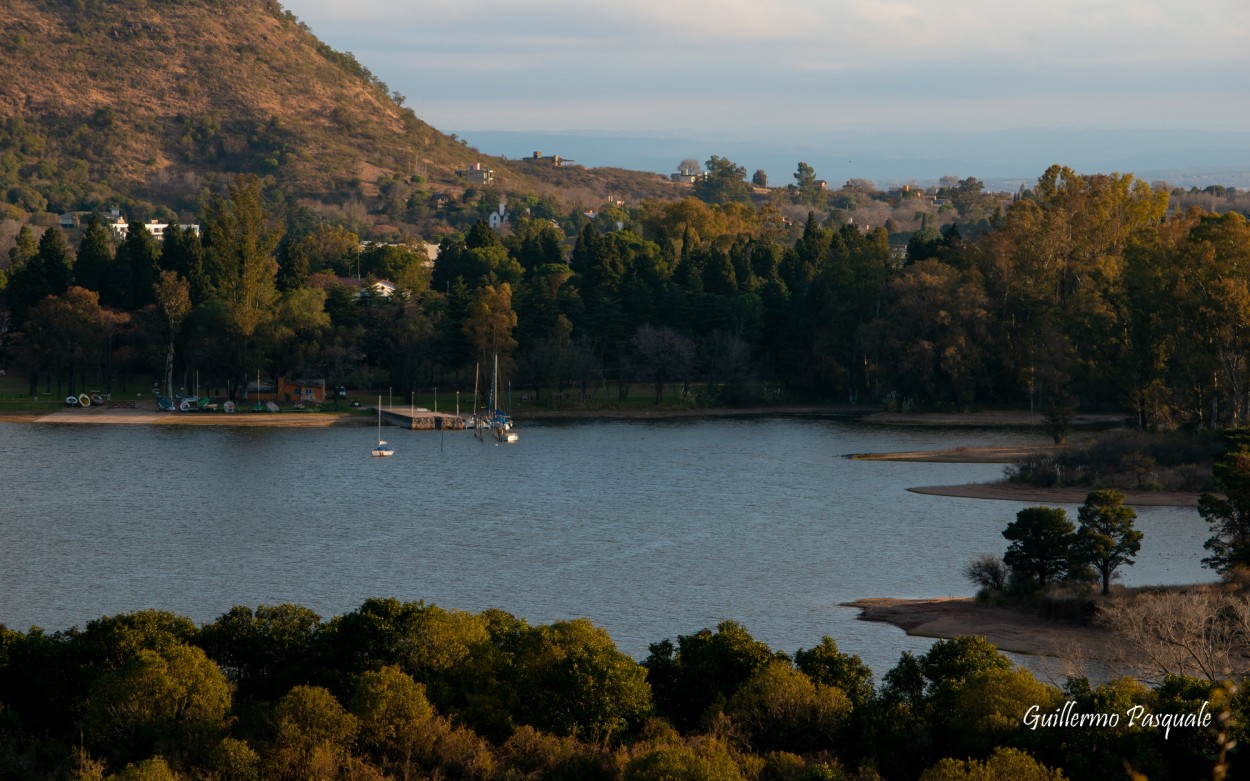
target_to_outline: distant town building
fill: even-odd
[[[283,402],[322,403],[326,400],[326,383],[324,379],[299,378],[289,381],[284,377],[278,377],[277,394]]]
[[[506,203],[500,203],[497,210],[489,215],[488,220],[489,227],[497,231],[502,230],[504,226],[508,224],[509,220],[506,211]]]
[[[547,164],[556,167],[562,167],[575,161],[563,158],[558,155],[544,156],[541,151],[533,151],[531,158],[523,158],[521,162]]]
[[[470,183],[482,185],[489,185],[493,183],[493,170],[485,167],[480,163],[474,163],[465,168],[456,171],[457,175],[469,181]]]
[[[118,217],[107,225],[118,240],[125,240],[129,230],[129,224],[124,218]],[[169,227],[169,223],[160,223],[154,219],[142,224],[150,234],[158,241],[163,241],[165,230]],[[179,229],[192,231],[193,234],[198,236],[200,232],[200,226],[196,224],[179,224]]]
[[[386,280],[376,280],[369,286],[362,285],[360,290],[356,294],[358,298],[366,296],[366,287],[373,295],[383,298],[391,298],[395,293],[398,287],[393,283]]]
[[[697,167],[683,164],[679,166],[678,172],[670,175],[670,179],[674,182],[692,184],[704,177],[704,173]]]

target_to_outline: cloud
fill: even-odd
[[[811,121],[991,122],[1006,127],[1020,114],[1076,124],[1088,119],[1112,122],[1116,113],[1131,120],[1188,113],[1235,128],[1250,127],[1250,89],[1238,75],[1250,71],[1250,3],[1238,0],[1185,4],[1169,0],[1056,0],[1029,4],[991,0],[950,0],[944,4],[911,0],[635,0],[629,3],[474,0],[436,4],[397,4],[375,0],[289,0],[285,5],[333,47],[351,51],[380,78],[409,97],[410,104],[433,112],[430,121],[456,127],[601,127],[692,126],[700,122],[745,125],[769,114]]]

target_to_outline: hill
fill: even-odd
[[[427,196],[449,191],[454,200],[469,184],[455,173],[476,162],[495,171],[495,190],[549,196],[568,204],[596,206],[610,194],[628,197],[661,196],[673,190],[655,174],[568,168],[534,174],[539,166],[489,157],[424,123],[353,55],[334,51],[274,0],[72,0],[8,0],[0,10],[0,152],[0,185],[11,213],[57,212],[117,205],[137,219],[164,206],[185,212],[200,192],[237,173],[256,173],[286,199],[324,217],[348,219],[367,232],[407,231],[428,218]]]

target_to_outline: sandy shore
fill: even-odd
[[[921,599],[869,598],[845,604],[860,609],[860,620],[889,623],[902,629],[909,635],[946,639],[962,636],[981,636],[1004,651],[1063,659],[1115,659],[1118,652],[1109,636],[1099,629],[1046,619],[1015,608],[1000,608],[983,605],[970,598]]]
[[[690,408],[686,409],[666,408],[649,409],[645,408],[614,409],[608,408],[582,409],[553,409],[520,407],[513,411],[513,418],[519,422],[534,420],[588,419],[593,420],[660,420],[669,419],[780,416],[795,416],[861,418],[872,414],[875,408],[835,406],[788,406],[732,408]]]
[[[879,412],[863,417],[866,422],[895,425],[971,427],[1041,427],[1044,421],[1041,415],[1024,410],[993,410],[986,411],[959,413],[919,413]],[[1074,428],[1104,428],[1121,426],[1126,418],[1125,414],[1081,414],[1075,416],[1069,424]]]
[[[1086,487],[1046,488],[1004,482],[941,486],[914,487],[906,489],[914,493],[965,498],[987,499],[1036,504],[1082,504],[1093,489]],[[1126,505],[1142,507],[1197,507],[1199,494],[1187,492],[1160,492],[1133,490],[1124,490]]]
[[[359,416],[325,413],[304,412],[272,413],[172,413],[151,409],[139,409],[92,407],[88,408],[69,408],[49,414],[24,416],[19,419],[25,422],[65,425],[90,424],[202,426],[236,426],[303,427],[313,428],[346,425],[363,425],[373,423]],[[18,416],[8,416],[12,420]]]
[[[923,451],[909,451],[878,453],[864,453],[848,454],[847,458],[856,460],[923,462],[966,463],[1014,463],[1028,456],[1058,449],[1060,446],[1042,444],[1032,445],[1004,446],[964,446],[950,449]]]

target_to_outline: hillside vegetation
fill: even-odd
[[[142,218],[162,206],[188,213],[197,194],[231,174],[253,173],[264,177],[268,186],[321,216],[332,218],[338,210],[372,227],[385,222],[395,231],[420,222],[428,195],[450,189],[455,197],[466,187],[454,172],[476,161],[496,170],[496,186],[503,191],[551,196],[566,191],[594,206],[611,192],[655,196],[667,184],[654,174],[615,172],[605,178],[584,169],[568,169],[576,181],[565,181],[560,169],[539,181],[523,166],[484,156],[419,120],[388,87],[350,54],[333,51],[274,0],[171,1],[11,0],[0,8],[0,187],[10,215],[119,206],[130,216]]]

